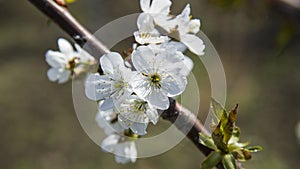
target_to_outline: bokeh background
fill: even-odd
[[[113,155],[104,153],[83,131],[76,117],[72,102],[72,89],[71,83],[60,85],[49,82],[46,75],[48,67],[44,59],[44,54],[47,49],[57,49],[56,42],[58,37],[70,38],[62,30],[53,23],[49,23],[47,18],[27,1],[17,1],[0,0],[0,126],[1,130],[0,139],[0,169],[100,169],[105,168],[166,169],[199,168],[204,156],[186,139],[170,151],[155,157],[140,159],[134,164],[121,165],[115,163]],[[177,14],[183,9],[186,3],[191,3],[193,17],[201,19],[202,29],[210,39],[219,53],[227,76],[228,90],[226,107],[231,108],[236,103],[241,104],[237,123],[242,129],[242,140],[248,140],[253,144],[263,145],[264,151],[254,155],[253,160],[243,165],[247,168],[260,169],[276,169],[299,168],[300,150],[300,143],[297,139],[295,128],[300,119],[300,71],[299,67],[300,61],[300,4],[299,0],[173,0],[172,13]],[[95,31],[107,22],[129,14],[139,12],[139,0],[79,0],[68,7],[76,18],[91,31]],[[200,112],[206,112],[209,106],[210,86],[207,74],[202,64],[197,62],[194,72],[198,77],[201,95],[201,101]],[[126,50],[125,46],[120,45],[117,50]],[[199,117],[204,121],[205,115],[200,113]]]

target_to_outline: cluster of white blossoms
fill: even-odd
[[[148,133],[147,132],[148,123],[156,124],[159,119],[159,111],[167,110],[170,106],[169,102],[169,98],[175,98],[184,92],[187,84],[187,78],[193,67],[193,61],[182,53],[187,49],[197,55],[203,55],[205,46],[200,38],[195,35],[200,29],[200,19],[191,19],[189,4],[185,7],[181,14],[175,16],[170,14],[171,0],[140,0],[141,9],[144,12],[139,15],[137,22],[138,30],[133,34],[137,43],[134,48],[125,59],[118,53],[114,52],[107,53],[100,58],[100,63],[101,73],[97,72],[88,75],[85,82],[85,93],[88,98],[98,103],[98,112],[96,120],[100,128],[103,128],[107,136],[103,141],[101,146],[105,151],[115,153],[115,158],[118,163],[136,162],[137,152],[134,140]],[[77,51],[74,51],[71,45],[63,39],[59,39],[58,43],[60,52],[48,51],[46,55],[47,62],[53,67],[48,72],[48,76],[51,81],[66,82],[73,73],[80,69],[82,64],[93,63],[92,57],[75,44]],[[164,34],[158,31],[164,31]]]

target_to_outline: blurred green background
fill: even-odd
[[[187,139],[171,150],[161,155],[145,159],[139,159],[135,164],[119,165],[114,162],[113,155],[104,153],[99,147],[90,140],[81,128],[73,108],[71,83],[60,85],[49,82],[46,75],[48,67],[44,59],[44,54],[47,49],[57,49],[56,42],[58,37],[70,38],[54,24],[47,25],[48,19],[27,1],[16,1],[0,0],[0,110],[1,114],[0,121],[0,169],[97,169],[106,168],[165,169],[200,168],[200,164],[204,157]],[[290,0],[288,4],[283,0],[264,0],[260,1],[246,0],[173,0],[172,13],[177,14],[183,9],[186,3],[191,3],[193,17],[201,19],[202,29],[210,39],[219,53],[225,69],[228,86],[227,103],[226,107],[230,108],[236,103],[241,104],[237,123],[242,129],[242,140],[248,140],[253,144],[264,146],[264,151],[254,155],[253,160],[245,164],[245,168],[262,169],[274,169],[299,168],[300,150],[300,145],[295,135],[295,127],[300,119],[300,106],[299,102],[300,90],[299,66],[300,62],[300,9],[299,0]],[[76,18],[91,31],[95,31],[106,23],[125,15],[139,12],[139,0],[79,0],[75,4],[71,4],[69,8]],[[210,90],[207,74],[202,65],[198,64],[194,72],[201,77],[199,81],[201,96],[201,112],[208,111]],[[200,118],[204,120],[205,116],[200,114]]]

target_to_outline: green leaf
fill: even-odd
[[[263,150],[264,149],[260,146],[253,146],[245,148],[250,152],[258,152]]]
[[[232,135],[228,143],[230,144],[235,143],[237,143],[239,141],[240,137],[240,128],[236,126],[235,126],[233,130]]]
[[[222,155],[221,152],[219,152],[213,151],[210,155],[209,153],[209,157],[208,155],[207,157],[203,162],[201,166],[201,169],[210,169],[217,165],[222,159]]]
[[[228,143],[233,134],[235,122],[236,121],[236,117],[238,105],[236,105],[236,107],[230,111],[230,112],[227,118],[226,119],[224,112],[221,120],[224,136],[223,140],[225,144],[229,144]]]
[[[224,153],[227,153],[228,151],[227,143],[226,145],[223,141],[224,139],[224,135],[222,130],[221,129],[221,121],[223,120],[221,120],[217,127],[215,129],[212,134],[212,138],[213,140],[215,145],[216,145],[218,149]]]
[[[214,115],[214,116],[217,120],[218,122],[220,121],[222,116],[225,111],[226,113],[226,111],[221,104],[217,102],[214,98],[211,98],[211,107],[213,111]]]
[[[237,167],[235,159],[233,155],[231,154],[226,154],[223,156],[222,163],[225,169],[237,169]]]
[[[238,151],[239,150],[244,149],[245,146],[249,145],[249,142],[239,143],[240,142],[237,142],[229,144],[228,149],[229,147],[229,152]]]
[[[250,160],[252,157],[250,151],[246,149],[243,149],[236,151],[232,153],[237,160],[239,161],[243,161]]]
[[[217,150],[217,148],[215,144],[214,143],[214,142],[211,137],[202,133],[199,133],[199,143],[200,143],[205,146],[211,149],[216,150]]]

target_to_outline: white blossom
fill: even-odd
[[[155,108],[164,110],[169,107],[169,101],[168,97],[172,97],[181,94],[184,90],[186,86],[187,82],[186,78],[181,72],[181,70],[184,65],[181,57],[174,57],[173,53],[167,50],[163,50],[157,51],[153,50],[150,46],[139,46],[132,54],[132,58],[133,64],[138,73],[133,78],[130,82],[132,86],[133,91],[140,97],[146,100],[150,104],[154,106]]]
[[[114,153],[115,155],[115,160],[117,163],[121,163],[124,164],[130,162],[135,162],[137,157],[137,152],[135,144],[133,141],[123,141],[121,136],[116,134],[112,134],[107,137],[102,141],[101,146],[104,151]]]
[[[58,83],[63,83],[67,82],[70,78],[73,73],[77,74],[85,70],[87,66],[91,65],[95,62],[94,58],[85,51],[79,46],[75,45],[77,51],[74,51],[73,46],[66,40],[62,38],[58,38],[58,43],[59,51],[48,50],[45,55],[46,59],[46,61],[52,68],[49,69],[47,73],[49,80],[54,82],[58,80]]]
[[[164,36],[159,33],[157,29],[155,29],[155,25],[163,26],[162,25],[172,17],[169,15],[170,11],[170,7],[172,3],[170,0],[153,0],[151,3],[151,0],[140,0],[140,5],[143,12],[139,16],[137,21],[138,31],[134,32],[134,35],[137,42],[141,44],[154,44],[167,42],[169,40],[168,36]]]
[[[114,110],[115,109],[109,109],[111,110],[101,111],[99,110],[96,116],[96,121],[99,127],[103,129],[106,135],[115,134],[123,134],[125,130],[118,122],[117,119],[117,115]]]
[[[121,125],[125,128],[130,128],[135,134],[140,135],[144,135],[147,133],[146,130],[147,127],[149,122],[151,122],[154,124],[156,124],[158,120],[159,116],[156,109],[146,102],[146,101],[139,98],[135,95],[132,95],[126,99],[122,100],[116,107],[119,114],[118,119]]]
[[[121,163],[135,162],[136,161],[137,153],[136,147],[133,139],[130,138],[125,135],[126,131],[120,124],[117,120],[117,115],[114,110],[115,109],[109,109],[111,110],[102,111],[98,111],[96,118],[97,123],[100,128],[104,129],[105,133],[108,136],[101,142],[101,147],[104,151],[114,153],[116,162]],[[104,103],[100,100],[100,104]]]
[[[138,22],[137,21],[138,28],[139,30],[135,32],[134,33],[135,40],[140,44],[152,44],[163,43],[169,41],[169,40],[168,36],[161,36],[157,29],[155,29],[155,27],[153,17],[148,14],[143,13],[139,15]]]
[[[103,71],[105,75],[100,75],[97,73],[89,75],[86,80],[85,85],[85,92],[88,98],[92,100],[104,100],[104,103],[100,107],[101,110],[108,110],[114,107],[114,103],[118,102],[122,97],[126,97],[132,93],[131,88],[129,85],[129,82],[134,74],[130,69],[124,66],[124,61],[119,53],[111,52],[111,53],[104,55],[100,58],[100,64]]]
[[[177,16],[174,20],[175,20],[177,24],[173,30],[171,30],[171,34],[177,34],[178,37],[181,42],[186,45],[189,50],[197,55],[203,55],[205,46],[202,41],[198,36],[194,35],[199,32],[200,28],[200,20],[198,19],[190,19],[190,13],[191,9],[189,4],[188,3],[182,12],[182,13]],[[170,22],[172,26],[174,23]]]

